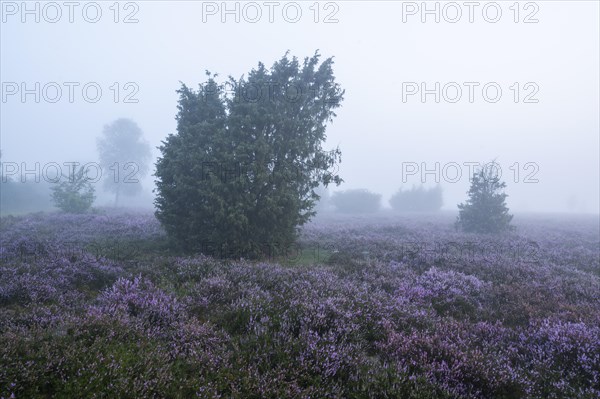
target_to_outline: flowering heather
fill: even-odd
[[[451,216],[393,217],[362,219],[321,218],[305,226],[293,255],[268,257],[259,261],[222,261],[203,255],[187,255],[167,250],[166,238],[152,214],[107,213],[92,215],[38,214],[0,219],[0,398],[60,397],[343,398],[600,398],[600,273],[598,217],[551,220],[541,218],[515,219],[517,231],[499,236],[473,235],[454,231]]]

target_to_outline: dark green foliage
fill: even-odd
[[[455,226],[466,232],[483,233],[497,233],[514,229],[510,224],[513,216],[508,214],[508,209],[506,205],[505,200],[508,195],[500,191],[506,187],[506,183],[500,181],[497,172],[497,165],[494,161],[475,173],[468,193],[469,197],[465,203],[458,205],[459,211],[459,215]]]
[[[103,136],[97,139],[97,147],[100,159],[100,164],[104,173],[104,189],[115,194],[115,207],[119,204],[120,195],[132,196],[138,194],[141,190],[141,183],[139,179],[144,177],[147,173],[149,168],[148,164],[151,157],[150,146],[143,139],[143,133],[136,123],[129,119],[121,118],[104,127]]]
[[[335,118],[334,110],[340,106],[344,93],[334,79],[331,57],[319,64],[320,57],[318,53],[302,62],[286,55],[269,70],[261,63],[245,77],[238,80],[230,77],[226,85],[219,85],[208,71],[208,79],[197,91],[181,85],[177,119],[177,133],[169,135],[160,148],[162,155],[156,163],[156,215],[173,241],[186,250],[196,251],[211,247],[210,253],[226,257],[255,256],[266,243],[286,245],[295,240],[298,228],[316,214],[313,208],[318,197],[314,190],[321,184],[340,183],[342,178],[329,170],[340,161],[340,149],[327,153],[321,146],[326,137],[326,124]]]
[[[52,198],[56,207],[66,212],[73,213],[82,213],[88,210],[91,206],[95,198],[95,190],[86,175],[83,167],[76,171],[73,167],[73,172],[63,181],[58,182],[51,188],[52,192]]]
[[[339,192],[337,192],[332,195],[331,200],[337,211],[345,213],[369,213],[378,211],[380,209],[381,201],[381,195],[379,194],[373,193],[365,189],[355,189]]]
[[[410,190],[405,190],[399,189],[399,191],[391,197],[389,203],[394,210],[401,212],[432,212],[439,211],[443,203],[441,186],[438,185],[429,189],[424,189],[422,186],[414,187]]]

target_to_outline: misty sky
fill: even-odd
[[[468,187],[467,163],[497,160],[501,166],[512,211],[571,211],[599,213],[599,47],[599,6],[597,1],[536,1],[526,9],[522,2],[516,24],[513,2],[499,2],[502,15],[497,23],[486,22],[482,10],[485,2],[473,10],[474,23],[469,22],[469,8],[461,6],[462,15],[458,23],[449,23],[442,14],[438,24],[430,14],[423,24],[418,2],[351,1],[320,3],[317,23],[312,2],[298,3],[303,15],[293,24],[294,8],[288,5],[286,19],[281,9],[290,2],[279,2],[269,23],[268,7],[257,1],[263,14],[258,22],[250,23],[256,12],[240,3],[239,23],[233,14],[209,13],[222,2],[181,1],[177,2],[153,1],[122,3],[116,24],[113,2],[98,2],[103,15],[97,23],[86,22],[82,14],[85,1],[73,10],[74,23],[69,22],[68,7],[61,6],[62,16],[55,24],[44,20],[56,18],[56,11],[48,7],[37,24],[34,15],[21,15],[21,2],[2,2],[1,36],[1,137],[2,161],[34,163],[97,161],[96,140],[104,125],[122,116],[136,120],[154,149],[169,133],[174,133],[179,81],[195,87],[205,79],[204,70],[239,77],[262,61],[269,67],[287,51],[301,59],[319,50],[324,57],[335,56],[334,75],[347,93],[334,123],[328,127],[326,148],[340,147],[343,156],[339,171],[346,182],[336,190],[362,187],[383,194],[385,201],[401,186],[409,187],[422,181],[420,173],[402,182],[402,163],[412,162],[433,169],[437,161],[441,167],[451,162],[462,165],[462,179],[452,184],[440,173],[446,209],[456,209],[456,203],[464,201]],[[28,88],[53,82],[78,82],[71,104],[66,85],[58,102],[34,101],[34,95],[6,94],[7,87],[25,82]],[[462,89],[462,97],[455,103],[446,100],[456,96],[452,85],[437,104],[432,93],[422,101],[420,93],[402,99],[408,82],[425,83],[429,89],[455,81]],[[102,97],[95,103],[86,102],[80,88],[91,81],[102,87]],[[490,82],[503,90],[498,102],[487,102],[481,88]],[[469,102],[466,82],[475,82],[473,103]],[[132,96],[138,103],[123,103],[134,86],[140,90]],[[445,7],[447,19],[455,18],[456,9]],[[119,103],[114,103],[114,82],[119,88]],[[138,23],[122,23],[131,12]],[[487,7],[487,19],[494,19],[495,8]],[[434,185],[435,176],[425,175],[427,185]],[[531,172],[538,183],[524,183]],[[519,164],[519,182],[515,182],[515,163]],[[322,22],[330,13],[337,23]],[[523,23],[525,18],[540,20],[536,23]],[[94,17],[94,8],[87,7],[88,16]],[[513,101],[518,86],[519,102]],[[487,94],[494,98],[493,87]],[[36,1],[27,4],[33,10]],[[440,11],[447,2],[439,2]]]

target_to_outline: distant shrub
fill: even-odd
[[[474,173],[469,191],[468,192],[469,197],[465,203],[458,205],[459,213],[455,226],[466,232],[481,233],[498,233],[504,231],[512,230],[514,228],[510,224],[513,216],[509,214],[509,210],[505,202],[507,195],[502,190],[506,187],[506,183],[500,181],[497,171],[499,167],[494,161],[485,167]]]
[[[432,212],[439,211],[443,203],[441,186],[437,186],[429,189],[425,189],[421,186],[417,187],[413,186],[413,188],[409,190],[404,190],[400,187],[399,191],[390,198],[389,203],[394,210],[401,212]]]
[[[29,180],[25,182],[12,180],[5,178],[0,183],[0,214],[26,213],[30,212],[48,210],[52,209],[52,203],[49,197],[49,188],[47,183],[42,180],[38,183]]]
[[[381,195],[379,194],[373,193],[365,189],[353,189],[334,193],[331,198],[331,201],[338,212],[349,213],[369,213],[379,211],[381,204]]]
[[[77,171],[73,170],[73,173],[64,181],[59,182],[51,188],[52,192],[52,198],[56,206],[63,211],[71,213],[82,213],[88,210],[91,206],[95,198],[95,190],[87,178],[84,168],[82,167]]]

